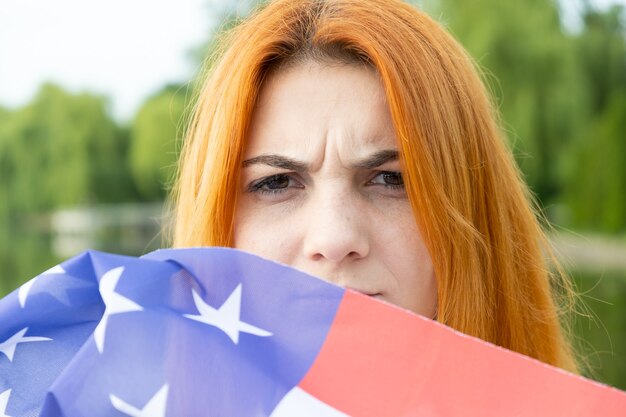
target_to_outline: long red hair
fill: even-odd
[[[533,209],[534,205],[508,150],[493,106],[472,60],[458,43],[435,21],[411,6],[396,0],[278,0],[270,2],[223,36],[200,93],[186,137],[173,199],[175,212],[174,246],[230,246],[241,164],[249,122],[261,86],[269,71],[304,60],[356,62],[376,69],[385,90],[399,144],[407,192],[434,265],[438,286],[438,320],[460,331],[574,372],[577,368],[570,346],[565,337],[553,288],[566,295],[572,291],[560,273],[551,274],[545,262],[551,252]]]

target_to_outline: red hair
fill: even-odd
[[[496,113],[474,64],[460,45],[436,22],[413,7],[396,0],[274,0],[225,35],[221,48],[202,88],[184,146],[174,200],[175,209],[174,246],[231,246],[240,169],[248,126],[259,91],[269,72],[307,60],[348,62],[375,68],[383,84],[399,144],[407,193],[432,259],[438,284],[438,320],[458,330],[574,372],[577,367],[569,344],[564,336],[551,284],[558,283],[566,295],[572,292],[562,274],[550,274],[543,254],[551,254],[528,192],[506,146]]]

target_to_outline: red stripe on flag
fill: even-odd
[[[568,416],[576,415],[626,416],[626,394],[622,392],[565,372],[532,359],[459,333],[437,323],[387,304],[376,302],[361,294],[347,290],[327,339],[311,369],[299,385],[305,391],[345,413],[358,417],[403,416],[433,416],[462,415],[467,417],[512,415],[521,416]]]

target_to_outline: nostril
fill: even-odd
[[[313,254],[311,258],[313,259],[311,260],[318,261],[324,258],[324,256],[323,255],[319,253],[314,253],[316,254]]]

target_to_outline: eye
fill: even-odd
[[[404,188],[404,183],[403,178],[401,172],[391,171],[383,171],[374,177],[370,182],[370,184],[382,185],[388,188],[395,189],[400,189]]]
[[[251,183],[248,187],[248,192],[264,194],[276,194],[281,193],[290,188],[303,188],[302,184],[296,180],[289,174],[278,174],[266,177]]]

